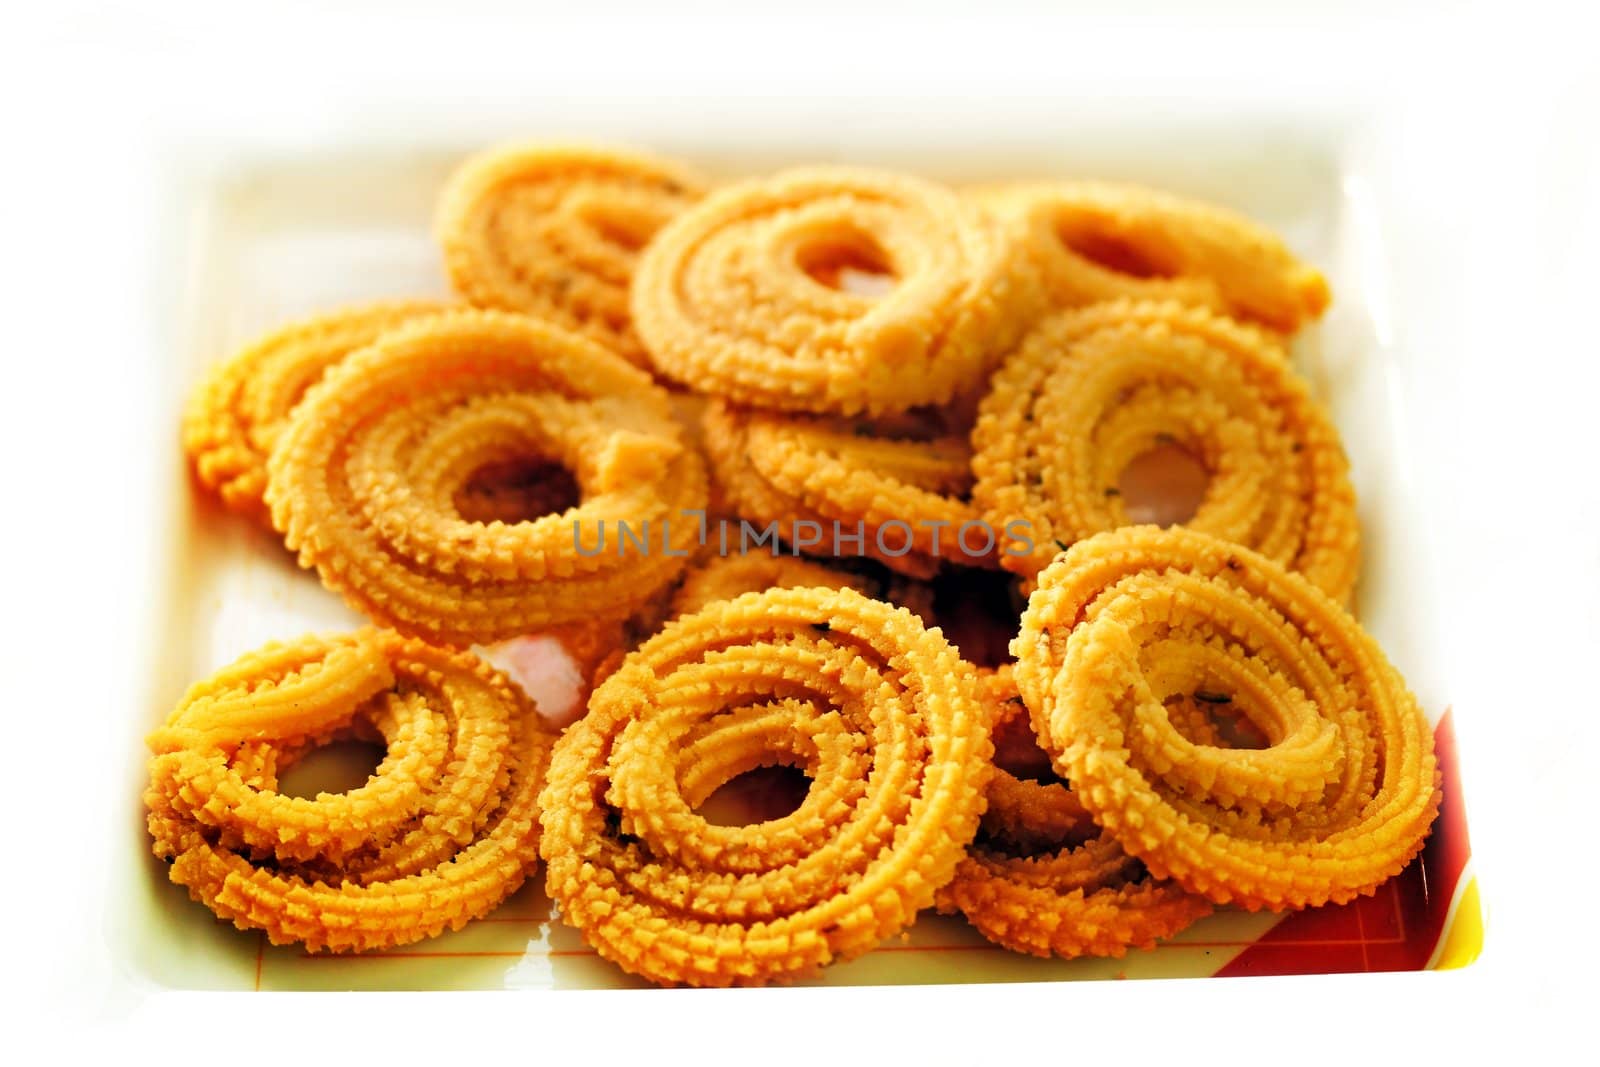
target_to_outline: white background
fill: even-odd
[[[813,4],[781,11],[703,4],[553,9],[458,3],[434,10],[391,2],[278,5],[55,5],[24,16],[8,6],[0,41],[4,142],[0,370],[3,495],[4,892],[0,971],[10,1038],[107,1042],[117,1058],[296,1060],[347,1046],[353,1054],[544,1062],[725,1058],[754,1061],[1170,1058],[1382,1061],[1497,1049],[1541,1057],[1587,1045],[1596,959],[1592,799],[1600,741],[1600,495],[1595,474],[1599,340],[1587,317],[1600,298],[1600,96],[1593,25],[1556,5],[1137,3],[1102,7]],[[558,99],[576,113],[595,100],[742,119],[832,116],[935,124],[948,111],[1236,107],[1375,116],[1390,127],[1392,195],[1401,209],[1392,271],[1401,344],[1436,381],[1440,401],[1421,468],[1449,611],[1472,623],[1454,658],[1470,828],[1487,915],[1487,945],[1480,963],[1460,973],[1027,987],[618,994],[272,997],[126,994],[97,926],[110,885],[97,846],[128,800],[113,789],[126,716],[135,714],[154,545],[141,511],[153,427],[140,397],[175,297],[162,211],[174,157],[445,128],[463,139]]]

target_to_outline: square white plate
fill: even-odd
[[[624,132],[626,142],[681,156],[717,178],[756,173],[799,162],[837,161],[896,167],[954,183],[1025,177],[1076,176],[1135,181],[1226,204],[1278,230],[1301,256],[1326,271],[1336,297],[1329,315],[1297,340],[1296,362],[1331,409],[1347,444],[1360,501],[1366,561],[1356,611],[1406,673],[1435,719],[1448,702],[1447,672],[1430,647],[1431,620],[1437,617],[1425,545],[1414,536],[1414,457],[1389,329],[1381,237],[1372,212],[1372,188],[1355,132],[1332,125],[1150,121],[1045,136],[973,129],[931,142],[881,137],[869,129],[755,142],[734,129],[676,136],[644,124]],[[461,151],[453,145],[416,143],[341,152],[267,155],[214,169],[195,186],[179,345],[159,369],[159,387],[171,412],[206,368],[266,330],[307,314],[371,298],[448,295],[429,227],[435,196]],[[169,883],[132,818],[126,840],[119,841],[112,943],[131,973],[158,986],[195,989],[602,987],[634,983],[596,958],[573,932],[553,920],[538,886],[529,886],[491,917],[443,938],[376,956],[311,956],[223,926]],[[164,437],[162,600],[150,619],[152,686],[141,730],[152,729],[189,683],[271,639],[359,625],[362,620],[293,563],[277,541],[192,490],[172,432]],[[957,919],[926,915],[906,940],[824,973],[824,984],[932,983],[1121,976],[1188,976],[1212,973],[1275,923],[1276,917],[1223,911],[1165,945],[1121,960],[1038,961],[989,946]]]

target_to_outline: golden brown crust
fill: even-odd
[[[959,912],[987,939],[1014,951],[1047,957],[1123,956],[1130,947],[1148,948],[1161,939],[1172,936],[1211,911],[1210,903],[1172,883],[1155,880],[1092,821],[1070,786],[1060,782],[1043,783],[1021,779],[1000,764],[998,753],[980,836],[969,849],[951,882],[938,893],[937,906],[944,912]],[[1025,714],[1009,665],[984,674],[987,699],[997,730]]]
[[[530,314],[599,342],[639,366],[648,366],[628,313],[628,292],[639,253],[660,227],[699,198],[706,185],[682,164],[635,152],[566,145],[506,145],[470,158],[457,169],[441,197],[436,224],[448,274],[457,292],[474,305]]]
[[[977,510],[965,500],[971,484],[968,443],[958,434],[909,426],[904,419],[889,423],[761,412],[714,401],[705,412],[702,438],[718,490],[736,513],[760,526],[775,524],[786,541],[804,524],[797,536],[818,537],[808,550],[817,556],[858,555],[879,561],[892,570],[914,578],[930,578],[946,560],[970,566],[991,565],[1001,550],[1001,540],[983,527]]]
[[[1033,781],[1015,773],[998,760],[988,788],[983,827],[986,834],[1025,854],[1092,831],[1094,826],[1080,800],[1065,782]],[[1031,724],[1027,724],[1027,710],[1017,690],[1010,663],[994,670],[980,672],[996,735],[1009,728],[1020,719],[1031,734]]]
[[[664,394],[641,372],[593,343],[525,317],[485,311],[457,311],[389,334],[341,365],[308,396],[271,457],[267,498],[276,524],[305,567],[315,566],[325,583],[374,619],[403,631],[454,644],[488,641],[575,622],[622,618],[648,605],[680,573],[698,530],[684,512],[705,506],[705,476],[697,455],[682,445]],[[577,508],[525,522],[472,522],[457,511],[456,493],[481,467],[532,454],[547,458],[570,470],[582,496]]]
[[[183,417],[182,440],[198,480],[232,509],[270,528],[270,517],[263,500],[267,480],[266,459],[297,404],[331,367],[387,330],[446,309],[443,303],[419,300],[384,302],[348,308],[294,323],[265,335],[229,359],[213,367],[192,393]]]
[[[1281,345],[1269,335],[1183,305],[1115,302],[1042,319],[994,376],[972,436],[975,502],[992,526],[1027,519],[1034,552],[1002,556],[1001,565],[1031,578],[1066,544],[1130,523],[1117,486],[1122,471],[1136,456],[1172,443],[1193,455],[1210,474],[1210,483],[1188,527],[1247,545],[1303,573],[1332,597],[1348,598],[1359,568],[1359,528],[1347,463],[1335,426],[1284,360]]]
[[[859,168],[812,166],[722,188],[663,228],[640,260],[631,299],[634,322],[657,370],[691,387],[743,404],[789,411],[881,413],[946,402],[977,384],[990,363],[1037,309],[1037,292],[1024,255],[980,211],[941,186],[907,176]],[[868,295],[827,283],[826,270],[858,259],[893,276],[896,284],[884,295]]]
[[[307,637],[250,653],[191,689],[151,741],[150,783],[145,796],[155,853],[170,863],[169,876],[222,918],[243,929],[263,929],[274,944],[301,942],[310,950],[364,951],[411,943],[485,915],[520,885],[537,860],[537,795],[552,742],[529,702],[476,656],[436,648],[384,631],[368,629],[340,637]],[[300,798],[277,793],[277,774],[309,748],[362,724],[385,740],[388,754],[365,785],[346,793]]]
[[[936,630],[926,630],[911,614],[846,590],[809,588],[750,593],[673,622],[629,656],[591,699],[589,714],[562,736],[543,797],[548,891],[570,923],[608,960],[659,983],[722,985],[789,981],[862,953],[910,924],[951,874],[978,825],[991,750],[987,723],[971,674]],[[706,823],[693,808],[721,783],[749,768],[777,761],[803,765],[815,783],[795,813],[750,827],[719,827]]]
[[[695,614],[711,603],[733,599],[748,592],[761,592],[775,588],[825,587],[835,589],[849,587],[865,594],[870,594],[870,583],[862,577],[815,562],[791,556],[772,555],[765,553],[748,553],[724,557],[714,557],[691,569],[674,595],[671,605],[671,617]]]
[[[1191,530],[1132,526],[1073,545],[1040,575],[1013,646],[1019,690],[1054,761],[1095,819],[1152,871],[1216,902],[1277,910],[1346,902],[1397,874],[1421,849],[1441,800],[1432,734],[1415,698],[1375,643],[1343,608],[1301,576],[1257,553]],[[1171,722],[1164,701],[1187,694],[1228,704],[1266,734],[1268,749],[1223,749],[1197,742]]]
[[[959,911],[986,938],[1013,951],[1068,959],[1083,956],[1122,957],[1129,948],[1152,948],[1157,941],[1173,936],[1212,911],[1210,903],[1173,882],[1152,879],[1139,862],[1131,859],[1109,835],[1102,834],[1081,845],[1069,845],[1040,856],[1015,855],[981,846],[971,849],[951,884],[939,895],[942,910]]]
[[[1133,185],[1086,181],[1000,185],[977,191],[976,198],[997,216],[1023,233],[1051,307],[1066,308],[1119,299],[1168,300],[1210,309],[1290,334],[1322,314],[1330,299],[1326,282],[1318,272],[1295,258],[1276,235],[1247,219],[1216,206]]]

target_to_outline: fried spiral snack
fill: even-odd
[[[804,587],[849,588],[870,596],[870,584],[864,577],[801,558],[761,553],[750,553],[712,558],[690,570],[675,593],[671,605],[671,615],[675,617],[697,613],[711,603],[733,599],[748,592],[759,592],[774,588],[800,588]]]
[[[1057,843],[1089,826],[1088,813],[1069,786],[1059,781],[1036,781],[1013,772],[1003,761],[1002,743],[1013,731],[1025,731],[1032,743],[1032,726],[1016,686],[1011,663],[994,670],[982,672],[986,701],[991,713],[992,731],[996,748],[996,765],[988,787],[982,827],[985,834],[1024,849],[1036,849]]]
[[[992,211],[1024,232],[1051,306],[1062,308],[1120,299],[1171,300],[1220,312],[1290,334],[1322,314],[1331,299],[1322,274],[1298,260],[1274,234],[1245,218],[1215,206],[1132,185],[1084,181],[1007,185],[979,192],[979,200]]]
[[[330,367],[394,327],[443,310],[446,305],[427,301],[383,302],[351,308],[288,325],[262,337],[231,358],[213,367],[191,395],[182,421],[182,442],[199,481],[229,508],[270,528],[270,517],[262,498],[267,484],[267,458],[295,406]]]
[[[1044,957],[1123,956],[1130,947],[1148,948],[1211,912],[1211,904],[1171,882],[1156,881],[1105,832],[1096,827],[1071,789],[1060,782],[1043,783],[1021,779],[1001,766],[998,754],[980,834],[957,869],[956,877],[938,893],[937,906],[944,912],[959,912],[987,939],[1011,950]],[[985,675],[996,731],[1014,724],[1025,725],[1027,717],[1008,667]]]
[[[1107,833],[1102,831],[1040,855],[1017,853],[1006,847],[982,842],[970,848],[954,879],[939,895],[940,910],[959,913],[988,940],[1016,952],[1067,959],[1083,956],[1122,957],[1129,948],[1148,948],[1176,934],[1212,912],[1210,901],[1184,891],[1177,883],[1155,879]]]
[[[833,418],[774,414],[714,401],[704,415],[702,440],[718,490],[740,515],[759,524],[776,523],[787,540],[800,523],[814,524],[819,538],[811,550],[819,555],[834,555],[835,541],[908,577],[926,578],[938,571],[942,558],[968,565],[986,564],[1000,553],[1000,540],[965,499],[972,485],[968,443],[959,434],[895,434],[896,426],[883,427]],[[964,536],[962,528],[971,523],[986,536],[981,540]]]
[[[724,985],[789,981],[865,952],[911,923],[953,872],[978,825],[991,752],[987,717],[971,672],[936,630],[926,630],[913,615],[851,591],[810,588],[747,594],[671,623],[629,656],[591,698],[589,713],[561,737],[543,796],[548,891],[563,915],[602,956],[657,983]],[[780,762],[804,766],[814,784],[793,814],[747,827],[714,827],[695,813],[696,806],[721,784],[752,768]]]
[[[780,410],[843,413],[885,413],[945,401],[976,385],[996,354],[1005,350],[1037,306],[1038,292],[1021,247],[1006,241],[979,209],[939,186],[911,177],[858,168],[814,166],[721,188],[663,228],[640,259],[630,301],[635,325],[658,371],[688,386],[744,404]],[[851,291],[836,282],[845,269],[891,275],[896,284],[883,296]]]
[[[674,594],[666,618],[696,613],[715,601],[733,599],[745,593],[781,588],[823,587],[832,589],[851,588],[869,597],[907,610],[929,627],[936,626],[933,586],[892,572],[872,573],[835,567],[797,556],[752,552],[735,555],[708,557],[691,568]]]
[[[638,254],[661,226],[700,197],[704,184],[686,166],[637,153],[576,146],[504,146],[469,159],[455,171],[440,200],[436,223],[447,272],[456,291],[474,305],[530,314],[599,342],[641,367],[649,365],[632,327],[627,297]]]
[[[1305,579],[1261,554],[1192,530],[1134,526],[1079,542],[1040,575],[1013,646],[1018,687],[1047,750],[1095,821],[1154,874],[1219,903],[1278,910],[1350,901],[1398,873],[1421,849],[1441,802],[1432,733],[1412,694],[1373,640],[1341,606]],[[1228,748],[1194,740],[1174,725],[1166,703],[1187,695],[1227,706],[1265,734],[1268,748]]]
[[[537,796],[553,740],[526,699],[478,658],[371,628],[348,635],[303,638],[252,652],[191,689],[151,741],[150,783],[145,796],[155,855],[170,862],[169,877],[220,917],[243,929],[263,929],[274,944],[301,942],[311,951],[367,951],[415,942],[482,917],[521,885],[537,860]],[[365,784],[348,792],[301,799],[277,792],[278,775],[302,753],[333,738],[364,730],[387,743],[387,755]]]
[[[1002,555],[1001,565],[1029,578],[1050,561],[1058,547],[1130,523],[1117,485],[1120,474],[1134,458],[1163,445],[1176,445],[1193,455],[1211,476],[1202,501],[1187,526],[1252,548],[1295,570],[1337,599],[1348,597],[1359,569],[1359,529],[1347,463],[1337,431],[1269,336],[1206,311],[1170,303],[1114,302],[1042,319],[994,376],[973,431],[974,501],[991,524],[1027,519],[1034,553]]]
[[[681,570],[698,531],[682,511],[705,507],[705,477],[698,455],[682,446],[664,394],[640,371],[598,345],[532,319],[490,311],[457,311],[392,332],[343,363],[309,394],[271,456],[267,497],[275,524],[304,567],[316,567],[324,583],[373,619],[406,633],[449,643],[485,642],[573,622],[622,619],[662,592]],[[482,468],[531,457],[552,461],[570,471],[582,499],[574,509],[521,522],[473,522],[458,511],[457,492]],[[617,522],[627,522],[635,540],[623,537]]]

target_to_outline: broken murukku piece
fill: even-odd
[[[150,781],[145,796],[155,855],[169,862],[169,877],[223,919],[242,929],[263,930],[274,944],[301,942],[310,951],[368,951],[416,942],[484,916],[520,886],[537,861],[537,797],[553,738],[527,700],[478,657],[371,628],[348,635],[304,638],[251,652],[190,689],[162,727],[151,735]],[[298,798],[278,792],[278,776],[306,752],[359,727],[384,741],[386,754],[366,783],[347,792]]]
[[[440,200],[436,224],[448,275],[457,293],[474,305],[530,314],[599,342],[641,367],[649,366],[630,321],[628,295],[638,255],[660,227],[700,197],[705,183],[687,168],[675,162],[634,152],[560,145],[513,145],[497,148],[467,160],[454,173]]]
[[[1274,233],[1246,218],[1216,206],[1133,185],[1087,181],[1003,185],[975,191],[976,198],[1000,218],[1023,231],[1051,307],[1066,308],[1119,299],[1171,300],[1220,312],[1290,334],[1321,315],[1330,301],[1328,285],[1320,273],[1297,259]]]
[[[595,692],[587,715],[562,735],[543,794],[547,890],[563,915],[605,959],[659,984],[720,985],[789,982],[859,955],[910,925],[952,875],[978,824],[991,756],[988,719],[973,674],[940,634],[906,612],[845,589],[804,588],[747,594],[671,622],[634,652]],[[794,813],[751,826],[713,826],[695,811],[697,804],[733,775],[769,763],[791,763],[808,771],[813,785]]]
[[[1359,570],[1359,528],[1347,461],[1335,426],[1285,360],[1277,339],[1202,310],[1175,304],[1113,302],[1041,319],[993,377],[972,434],[975,503],[991,525],[1026,520],[1033,553],[1003,553],[1000,565],[1031,579],[1066,544],[1131,523],[1118,480],[1134,460],[1161,447],[1177,447],[1192,456],[1210,477],[1196,512],[1183,525],[1254,549],[1303,574],[1336,599],[1348,598]]]
[[[295,323],[265,335],[229,359],[213,367],[192,393],[183,416],[182,441],[200,483],[219,497],[227,507],[270,527],[270,517],[262,498],[267,482],[266,459],[296,405],[331,366],[396,326],[445,310],[443,303],[419,300],[387,302],[349,308]]]
[[[1412,693],[1376,643],[1344,608],[1305,578],[1256,552],[1196,531],[1145,526],[1101,534],[1072,546],[1040,575],[1013,645],[1017,685],[1052,761],[1096,822],[1154,874],[1219,903],[1282,910],[1350,901],[1395,876],[1421,849],[1441,802],[1432,733]],[[1167,708],[1194,698],[1248,720],[1267,742],[1263,748],[1223,747],[1184,730]]]
[[[304,567],[315,567],[324,583],[374,620],[406,633],[448,643],[488,642],[564,624],[622,619],[663,594],[682,569],[699,533],[691,512],[705,508],[705,474],[697,454],[683,446],[665,395],[644,373],[593,342],[527,317],[466,309],[392,331],[339,366],[308,395],[270,457],[268,497],[275,524]],[[570,474],[580,497],[574,508],[521,521],[473,521],[458,510],[458,494],[481,470],[512,462],[554,462]]]
[[[718,189],[663,228],[641,257],[630,298],[634,322],[657,370],[678,382],[734,402],[778,410],[844,413],[885,413],[945,402],[977,385],[997,354],[1005,350],[1038,307],[1038,291],[1025,255],[982,211],[942,186],[908,176],[859,168],[812,166]],[[853,275],[884,279],[881,287],[845,283]]]

